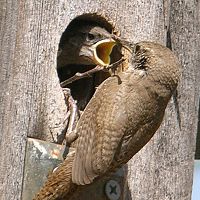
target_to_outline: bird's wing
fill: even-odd
[[[119,81],[117,77],[110,77],[100,85],[89,103],[86,108],[77,125],[77,132],[79,136],[76,147],[76,155],[73,163],[72,172],[72,181],[78,185],[82,185],[91,183],[95,177],[96,177],[100,174],[104,173],[111,163],[113,159],[117,147],[120,141],[123,136],[124,120],[126,119],[126,113],[122,109],[123,91],[120,91],[120,88],[124,88],[117,82]]]

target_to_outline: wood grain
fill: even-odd
[[[124,193],[125,199],[147,199],[190,199],[191,193],[193,161],[198,115],[199,88],[198,86],[200,78],[198,66],[200,65],[200,55],[199,50],[200,46],[199,13],[200,3],[194,0],[190,1],[185,0],[177,1],[163,0],[165,1],[115,0],[110,1],[102,0],[97,1],[85,0],[53,1],[43,0],[39,1],[9,0],[2,0],[0,9],[1,31],[0,105],[0,195],[1,200],[15,200],[21,198],[26,140],[28,136],[54,142],[63,128],[63,120],[67,110],[56,72],[56,59],[59,41],[63,32],[71,20],[84,13],[99,13],[105,15],[111,20],[116,23],[116,27],[121,31],[121,35],[134,42],[145,40],[157,41],[171,46],[181,62],[183,67],[182,78],[177,93],[168,108],[163,126],[147,146],[130,161],[128,165],[127,187]]]

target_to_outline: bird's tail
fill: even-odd
[[[67,157],[61,165],[51,174],[49,176],[46,182],[39,192],[33,200],[58,200],[67,199],[72,195],[70,194],[74,193],[77,188],[77,185],[73,184],[72,181],[72,165],[75,155],[75,151],[71,152],[70,152]]]

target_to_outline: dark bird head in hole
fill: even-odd
[[[110,33],[104,28],[94,23],[90,24],[86,23],[73,23],[75,24],[70,24],[66,30],[63,34],[59,46],[59,50],[58,54],[57,61],[58,74],[61,82],[71,77],[78,72],[82,73],[87,71],[91,69],[97,65],[104,67],[120,59],[122,55],[121,52],[121,46],[112,38],[112,34]],[[94,92],[96,87],[104,80],[109,76],[109,73],[103,72],[95,74],[89,78],[82,79],[68,85],[71,90],[72,95],[77,101],[79,109],[83,110],[89,100],[92,96]]]

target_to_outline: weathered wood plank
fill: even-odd
[[[132,198],[137,199],[181,199],[186,200],[191,199],[193,165],[195,145],[195,137],[197,130],[198,110],[199,92],[199,88],[198,84],[199,78],[198,68],[200,64],[200,55],[198,50],[200,46],[199,38],[199,19],[197,13],[199,13],[199,2],[195,1],[169,1],[170,5],[169,19],[170,19],[168,26],[168,39],[167,44],[171,46],[173,50],[178,57],[183,67],[183,71],[177,94],[175,94],[173,99],[168,107],[163,125],[157,134],[153,138],[129,163],[129,171],[128,188],[130,188]],[[140,35],[140,30],[136,34]]]

